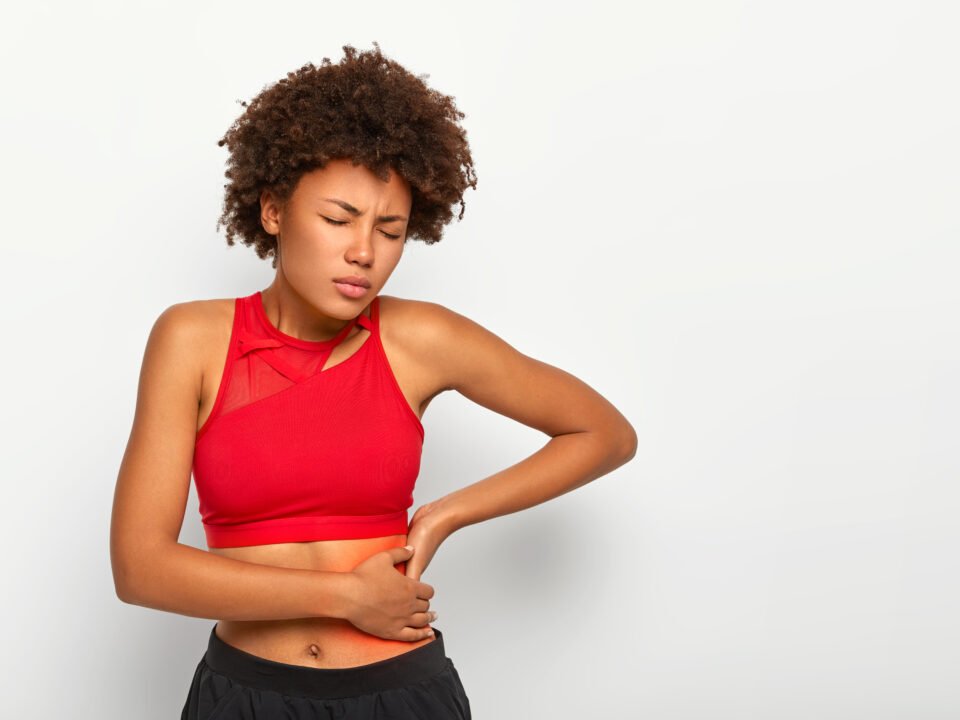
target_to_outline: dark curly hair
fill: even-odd
[[[476,178],[466,133],[458,121],[466,116],[455,106],[454,98],[430,88],[424,82],[429,75],[415,75],[382,54],[376,41],[373,50],[359,53],[350,45],[343,45],[345,56],[336,66],[325,56],[320,67],[309,63],[264,89],[249,103],[238,100],[246,109],[217,144],[230,148],[223,211],[215,229],[225,226],[228,246],[235,245],[235,237],[253,248],[261,259],[273,255],[273,267],[277,267],[276,238],[261,227],[260,194],[267,189],[283,203],[289,200],[301,176],[335,158],[345,157],[365,166],[385,181],[390,169],[398,173],[411,185],[412,205],[405,241],[416,238],[430,244],[440,241],[443,227],[453,219],[452,204],[460,202],[459,221],[465,212],[464,193],[467,187],[476,188]]]

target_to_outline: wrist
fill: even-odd
[[[425,524],[437,535],[444,539],[461,527],[456,508],[456,503],[446,496],[421,507],[418,513],[420,517],[416,520]]]
[[[357,582],[358,578],[351,572],[329,571],[317,571],[318,583],[320,590],[317,594],[319,598],[319,606],[314,616],[319,617],[329,617],[347,620],[351,615],[355,602]]]

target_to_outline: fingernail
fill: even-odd
[[[432,611],[431,614],[431,622],[436,620],[438,616],[438,613],[434,611]]]
[[[406,545],[405,544],[404,549],[410,550],[413,550],[413,546],[411,545]]]

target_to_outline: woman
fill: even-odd
[[[349,45],[340,64],[307,65],[259,94],[221,140],[231,151],[223,216],[229,245],[238,237],[262,258],[272,257],[276,275],[269,287],[237,298],[175,303],[159,315],[144,354],[135,418],[117,483],[111,530],[111,555],[118,597],[128,603],[215,620],[183,708],[182,718],[470,718],[470,704],[430,608],[435,588],[419,579],[444,539],[461,527],[536,505],[595,479],[630,460],[637,445],[633,428],[613,406],[583,382],[558,369],[524,355],[484,328],[441,305],[380,295],[411,237],[436,243],[467,187],[476,187],[471,156],[455,103],[376,50],[359,54]],[[473,401],[552,436],[540,451],[501,472],[421,506],[407,521],[423,443],[422,416],[433,396],[454,389]],[[192,469],[209,552],[178,543]]]

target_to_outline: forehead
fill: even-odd
[[[391,169],[386,183],[362,164],[354,165],[349,158],[337,158],[328,161],[324,167],[314,169],[304,174],[299,181],[296,192],[323,193],[332,193],[339,197],[349,196],[360,202],[408,202],[410,198],[409,185],[399,174]]]

